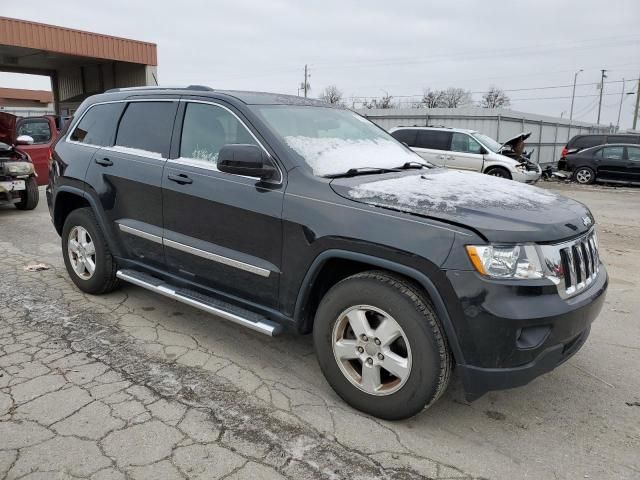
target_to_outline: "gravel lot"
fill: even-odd
[[[43,194],[38,209],[29,213],[0,207],[0,477],[38,479],[78,478],[105,479],[229,478],[234,479],[321,478],[491,478],[620,479],[640,477],[640,325],[634,313],[640,311],[640,190],[541,184],[586,203],[595,213],[603,258],[611,276],[607,302],[584,348],[562,367],[522,388],[492,393],[469,405],[464,401],[457,381],[434,407],[405,422],[384,422],[364,416],[344,405],[325,382],[315,361],[310,338],[287,333],[272,340],[131,285],[103,297],[84,296],[69,281],[60,254],[59,239],[51,225]],[[23,267],[43,261],[50,269],[31,273]]]

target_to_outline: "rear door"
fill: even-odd
[[[627,173],[627,162],[624,158],[624,146],[608,146],[601,149],[602,158],[599,160],[598,177],[603,180],[608,180],[625,181]]]
[[[469,134],[458,132],[452,132],[450,152],[447,157],[446,166],[449,168],[482,172],[484,162],[483,147],[474,139]]]
[[[635,183],[640,183],[640,147],[636,147],[628,146],[626,148],[627,168],[629,173],[627,178],[631,181]]]
[[[30,145],[20,145],[18,149],[28,154],[33,162],[37,177],[37,181],[38,185],[46,185],[48,182],[48,165],[51,154],[51,146],[56,137],[56,131],[52,121],[45,117],[28,117],[19,119],[16,126],[16,138],[26,134],[34,139],[34,143]]]
[[[170,271],[186,280],[192,281],[226,295],[239,297],[267,307],[277,307],[282,249],[282,209],[284,193],[284,178],[281,170],[278,178],[268,182],[255,178],[220,172],[216,167],[218,153],[225,144],[255,144],[268,151],[258,139],[257,132],[252,131],[239,111],[220,101],[185,100],[181,104],[171,160],[167,162],[163,178],[164,232],[165,253]]]
[[[122,112],[113,141],[96,152],[87,172],[87,183],[95,188],[95,194],[100,200],[106,216],[120,241],[128,259],[135,260],[152,267],[162,268],[165,264],[162,243],[162,197],[161,186],[163,169],[169,153],[172,131],[178,104],[178,99],[147,99],[114,104]]]
[[[451,142],[451,132],[439,130],[429,130],[419,129],[417,132],[416,143],[413,150],[423,158],[429,162],[439,166],[446,166],[449,149]]]

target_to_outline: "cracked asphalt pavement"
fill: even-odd
[[[596,215],[603,258],[611,276],[607,302],[584,348],[566,364],[522,388],[491,393],[470,404],[464,401],[459,382],[454,382],[441,400],[430,409],[407,421],[385,422],[363,415],[344,404],[326,384],[316,363],[310,338],[290,333],[271,339],[131,285],[99,298],[79,292],[69,280],[62,261],[59,238],[52,227],[44,201],[32,213],[0,208],[0,479],[236,479],[325,478],[329,479],[412,478],[454,479],[571,478],[640,478],[640,328],[635,313],[639,311],[640,190],[546,185],[587,203]],[[27,271],[25,266],[46,263],[48,270]]]

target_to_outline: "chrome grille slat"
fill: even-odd
[[[561,298],[567,298],[583,291],[592,284],[599,271],[599,258],[595,233],[593,229],[586,234],[573,240],[559,244],[540,246],[541,252],[546,264],[548,277],[556,283]]]

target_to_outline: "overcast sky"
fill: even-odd
[[[609,70],[605,86],[602,110],[602,123],[616,123],[623,77],[628,79],[626,91],[636,91],[640,67],[640,0],[568,0],[504,1],[348,0],[252,0],[214,1],[196,0],[136,2],[130,0],[34,1],[25,2],[1,0],[0,16],[14,17],[158,43],[160,84],[173,85],[195,83],[220,88],[261,90],[296,94],[303,77],[304,63],[310,65],[312,93],[316,97],[326,85],[336,84],[347,96],[380,96],[387,92],[401,101],[405,95],[420,95],[425,87],[440,88],[454,86],[482,93],[492,84],[508,90],[572,84],[574,71],[583,68],[577,84],[599,82],[601,67]],[[511,91],[512,109],[568,117],[572,87],[533,90]],[[598,90],[594,84],[577,86],[574,119],[596,122]],[[0,86],[49,89],[48,79],[0,73]],[[631,126],[635,96],[627,95],[623,103],[621,127]]]

